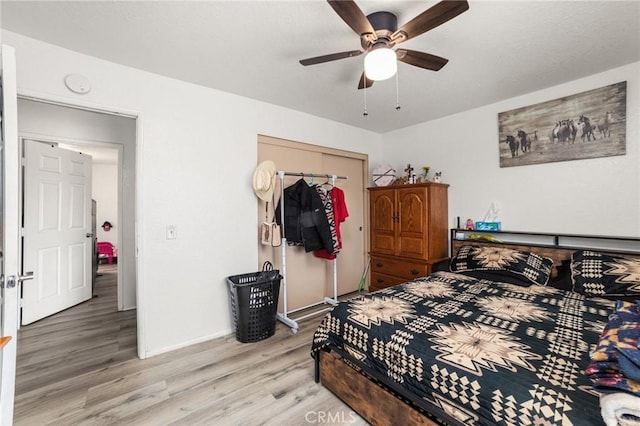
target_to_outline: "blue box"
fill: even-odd
[[[475,230],[484,231],[501,231],[501,222],[475,222]]]

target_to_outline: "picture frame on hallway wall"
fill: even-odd
[[[508,167],[622,155],[626,155],[626,113],[627,81],[618,83],[544,102],[503,112],[498,114],[500,167]]]

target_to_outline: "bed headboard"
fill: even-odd
[[[625,255],[640,258],[640,238],[632,237],[598,236],[563,234],[530,233],[505,231],[479,231],[451,229],[451,256],[455,255],[463,245],[484,246],[494,246],[505,247],[517,250],[530,252],[550,258],[554,261],[554,265],[559,265],[565,260],[570,259],[573,252],[580,249],[589,249],[600,252]],[[493,238],[501,241],[497,242],[487,241]]]

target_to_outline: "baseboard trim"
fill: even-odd
[[[233,333],[234,331],[233,329],[229,328],[210,335],[205,336],[180,343],[178,344],[155,350],[147,350],[145,354],[145,358],[148,358],[162,354],[176,350],[181,349],[185,347],[204,342],[218,338],[227,336]]]

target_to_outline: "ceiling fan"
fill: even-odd
[[[450,20],[468,10],[469,6],[466,0],[459,1],[443,0],[425,11],[401,27],[397,29],[397,17],[393,13],[384,11],[376,12],[366,16],[353,0],[327,0],[334,10],[359,36],[363,50],[355,50],[336,53],[300,60],[301,64],[305,66],[358,56],[365,53],[365,72],[363,72],[358,85],[358,89],[371,87],[375,81],[385,79],[395,74],[396,60],[418,67],[438,72],[449,60],[447,59],[423,52],[399,48],[394,51],[392,48],[403,42],[420,35]],[[389,65],[394,68],[383,76],[375,77],[368,72],[367,61],[380,53],[393,57]]]

